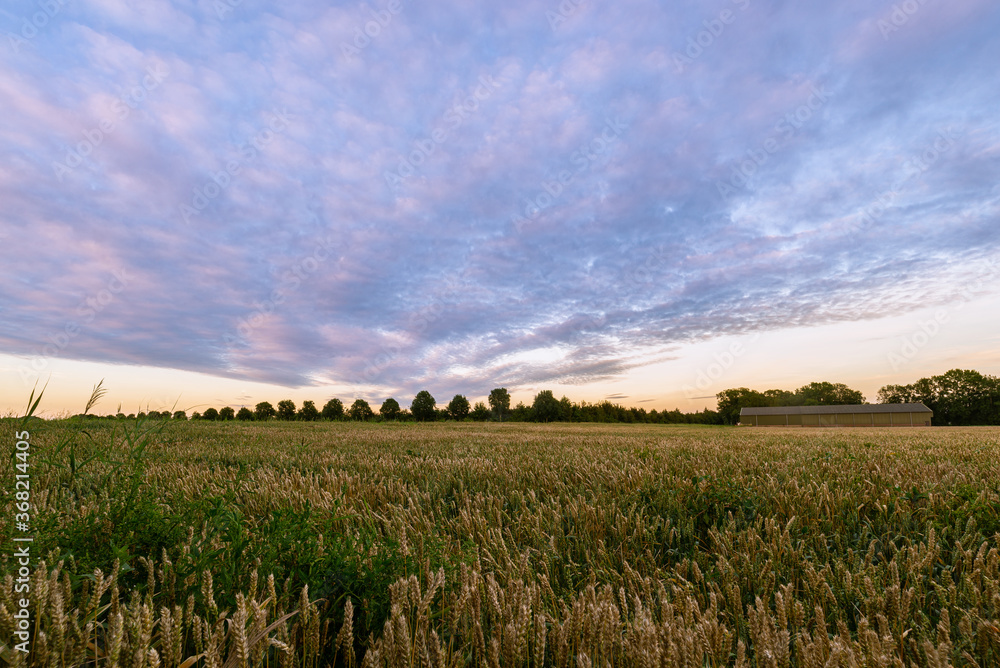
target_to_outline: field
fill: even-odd
[[[0,657],[17,666],[574,666],[1000,666],[1000,428],[801,430],[643,425],[448,423],[432,424],[124,422],[105,420],[30,423],[31,500],[30,655],[15,651],[18,606],[15,511],[15,424],[7,419],[0,429],[4,466],[0,603]]]

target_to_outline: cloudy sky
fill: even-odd
[[[878,387],[960,367],[1000,374],[1000,105],[1000,6],[991,0],[805,3],[764,0],[677,1],[348,2],[233,0],[13,0],[0,10],[0,410],[20,410],[35,380],[49,381],[49,411],[79,410],[91,386],[103,377],[112,392],[100,408],[254,404],[260,400],[398,397],[403,404],[425,387],[442,402],[459,392],[478,399],[502,384],[526,401],[543,387],[574,398],[686,410],[714,405],[713,393],[730,386],[794,388],[813,380],[846,382],[874,399]]]

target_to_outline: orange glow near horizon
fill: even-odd
[[[584,384],[542,384],[511,389],[512,403],[530,404],[537,391],[549,389],[576,402],[609,400],[622,405],[661,410],[696,411],[716,406],[715,393],[733,387],[794,389],[813,381],[842,382],[864,393],[868,402],[875,402],[878,389],[888,384],[904,384],[954,368],[969,368],[993,375],[1000,373],[1000,337],[993,326],[991,313],[1000,312],[1000,295],[993,295],[950,309],[938,307],[868,322],[853,322],[721,338],[684,346],[671,353],[677,358],[636,368],[617,379]],[[22,357],[0,356],[0,375],[4,380],[0,398],[0,411],[6,415],[22,415],[34,382],[47,386],[39,414],[51,417],[81,412],[93,386],[103,378],[108,393],[93,412],[100,414],[157,410],[203,411],[206,407],[241,406],[290,399],[300,406],[303,400],[314,400],[319,407],[335,395],[348,405],[359,396],[377,408],[387,396],[385,389],[329,385],[293,388],[169,369],[52,359],[51,372],[44,376],[19,373],[26,363]],[[919,334],[942,311],[947,315],[932,337]],[[484,387],[478,396],[468,395],[470,402],[485,401],[490,389]],[[412,398],[396,392],[395,398],[406,408]],[[439,405],[448,403],[452,394],[435,397]],[[850,361],[842,366],[830,363],[836,359]]]

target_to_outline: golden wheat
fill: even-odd
[[[315,525],[317,560],[351,539],[365,569],[394,553],[408,569],[384,589],[330,600],[293,585],[291,574],[247,568],[232,591],[219,589],[216,565],[196,570],[201,553],[232,554],[231,540],[214,525],[189,526],[181,543],[83,574],[72,557],[52,549],[33,569],[30,594],[33,629],[30,657],[14,652],[15,562],[0,556],[0,656],[12,665],[153,667],[374,666],[805,666],[1000,666],[1000,429],[814,431],[689,428],[652,425],[511,425],[189,424],[152,449],[143,482],[164,509],[223,497],[238,510],[252,548],[266,544],[265,522],[274,511],[310,512],[323,520]],[[32,482],[34,513],[56,532],[107,515],[118,490],[68,485],[63,470],[37,468]],[[384,624],[366,638],[354,633],[376,594],[388,600]],[[125,568],[141,576],[129,590],[122,581]],[[95,479],[114,470],[98,462],[91,471]],[[39,431],[35,447],[41,449],[55,437]],[[10,499],[1,520],[14,516]]]

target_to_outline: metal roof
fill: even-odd
[[[907,413],[932,413],[932,411],[922,403],[898,403],[894,404],[831,405],[773,407],[746,407],[741,409],[740,415],[787,415],[814,414]]]

